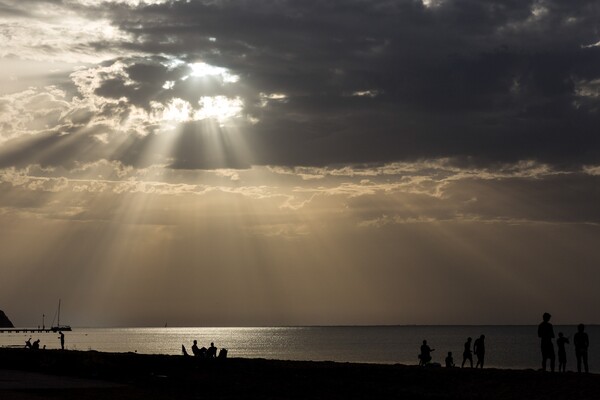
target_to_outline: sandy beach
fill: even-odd
[[[196,399],[200,398],[223,399],[385,399],[389,398],[428,399],[597,399],[600,394],[600,376],[593,374],[588,375],[548,373],[530,370],[469,369],[345,363],[288,361],[256,359],[197,360],[191,357],[126,353],[104,353],[92,351],[65,351],[53,350],[31,351],[20,349],[0,349],[0,399],[103,399]]]

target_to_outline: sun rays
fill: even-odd
[[[510,322],[514,306],[522,304],[522,314],[548,304],[559,310],[564,298],[583,300],[592,291],[600,237],[600,171],[597,144],[600,77],[589,66],[598,60],[594,1],[586,0],[577,7],[547,8],[512,2],[505,7],[471,6],[443,0],[386,2],[356,1],[349,8],[340,2],[255,1],[79,0],[32,2],[1,0],[0,96],[0,229],[1,304],[22,290],[30,297],[55,300],[57,291],[79,303],[81,317],[89,309],[120,321],[152,322],[153,310],[176,313],[187,321],[237,321],[244,324],[489,322],[484,310],[503,309],[503,321]]]

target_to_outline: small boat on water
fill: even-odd
[[[61,299],[59,299],[57,315],[57,325],[52,325],[50,329],[51,329],[52,332],[67,331],[72,331],[72,330],[71,326],[67,325],[61,325],[60,322],[60,317]]]

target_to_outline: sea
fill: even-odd
[[[209,347],[212,341],[219,348],[227,348],[229,357],[372,363],[417,365],[420,345],[424,339],[434,349],[432,361],[443,364],[448,352],[452,352],[456,364],[460,366],[464,342],[468,336],[475,339],[484,333],[486,350],[485,367],[516,369],[539,369],[541,365],[540,343],[537,334],[537,326],[345,326],[273,327],[214,327],[114,328],[75,328],[70,332],[65,332],[65,345],[68,350],[93,350],[105,352],[130,352],[144,354],[182,354],[182,344],[190,353],[193,340],[197,340],[199,347]],[[40,345],[50,349],[60,348],[60,341],[56,333],[0,333],[0,347],[23,347],[27,338],[40,339]],[[600,373],[600,325],[585,326],[590,339],[589,358],[590,372]],[[577,326],[555,326],[555,333],[561,332],[570,339],[571,344],[567,345],[567,370],[576,370],[576,360],[572,339]]]

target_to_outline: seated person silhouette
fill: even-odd
[[[194,340],[193,343],[192,348],[192,352],[194,356],[198,357],[202,354],[200,354],[200,350],[197,345],[197,340]]]
[[[419,366],[424,366],[430,362],[432,358],[430,353],[436,349],[431,349],[427,344],[427,340],[423,340],[423,343],[420,348],[421,352],[418,357],[420,361],[419,362]]]
[[[37,339],[37,340],[33,342],[32,347],[33,350],[38,350],[40,347],[39,342],[40,344],[40,339]]]
[[[211,342],[211,344],[206,353],[207,357],[210,358],[216,358],[217,354],[217,348],[215,347],[213,342]]]
[[[227,349],[223,348],[221,348],[218,355],[218,359],[223,359],[227,358]]]

